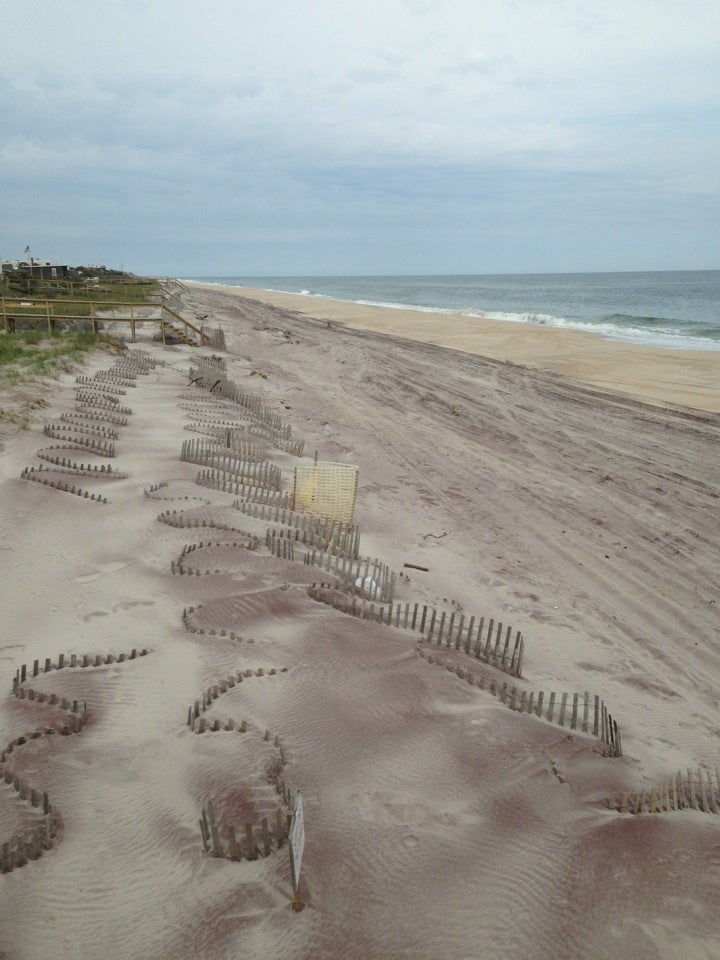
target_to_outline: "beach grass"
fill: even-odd
[[[118,341],[106,335],[83,331],[51,335],[46,332],[33,330],[0,336],[0,378],[6,383],[20,383],[42,376],[50,376],[69,371],[89,350],[104,349],[115,352],[118,348]]]
[[[81,280],[50,280],[39,278],[32,278],[18,272],[5,273],[2,286],[2,296],[9,298],[22,298],[31,297],[54,301],[72,301],[73,305],[87,302],[89,312],[89,302],[107,302],[142,303],[158,299],[161,293],[160,283],[155,278],[132,278],[125,276],[116,276],[103,277],[102,282],[92,283]]]
[[[31,330],[10,335],[0,333],[0,438],[15,430],[27,430],[47,404],[47,378],[56,379],[63,373],[69,373],[81,364],[89,352],[97,350],[120,354],[124,349],[122,342],[108,335],[82,331],[50,335],[47,331]]]

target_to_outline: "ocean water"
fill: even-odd
[[[672,348],[720,350],[720,271],[681,271],[566,274],[313,277],[252,276],[194,277],[188,279],[302,294],[311,298],[325,298],[393,308],[411,308],[447,314],[460,314],[523,324],[537,324],[583,330],[610,338]]]

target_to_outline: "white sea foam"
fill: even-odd
[[[394,310],[408,310],[423,313],[576,330],[606,338],[674,349],[720,350],[720,325],[716,319],[716,301],[713,294],[716,272],[707,276],[691,274],[618,275],[485,277],[322,277],[227,278],[225,285],[260,287],[274,293],[289,293],[314,299]],[[503,301],[537,301],[540,310],[516,310],[499,308]],[[541,307],[566,302],[572,305],[566,314],[556,314]],[[491,308],[485,309],[475,305],[486,300]],[[222,279],[212,278],[212,282],[222,286]],[[702,288],[699,295],[695,289],[699,282]]]

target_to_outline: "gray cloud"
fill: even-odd
[[[421,270],[478,270],[476,253],[482,252],[486,269],[572,268],[582,235],[599,268],[613,269],[621,246],[627,267],[649,259],[698,256],[697,266],[713,266],[720,251],[716,85],[720,16],[716,3],[693,0],[682,11],[640,0],[611,0],[598,7],[562,0],[471,5],[457,0],[435,3],[369,0],[340,6],[317,0],[287,5],[282,15],[261,0],[218,0],[211,18],[187,0],[106,4],[70,0],[62,5],[36,0],[33,33],[26,31],[27,8],[11,7],[3,16],[7,53],[0,68],[0,174],[2,207],[0,246],[12,249],[31,232],[62,258],[86,253],[96,241],[139,270],[192,271],[193,254],[229,269],[240,255],[271,272],[284,272],[314,257],[327,269],[364,272],[392,262]]]

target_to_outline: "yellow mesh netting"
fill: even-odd
[[[302,465],[295,468],[293,500],[293,509],[301,513],[320,518],[352,523],[356,500],[359,472],[358,467],[341,463],[317,461],[310,465]]]

